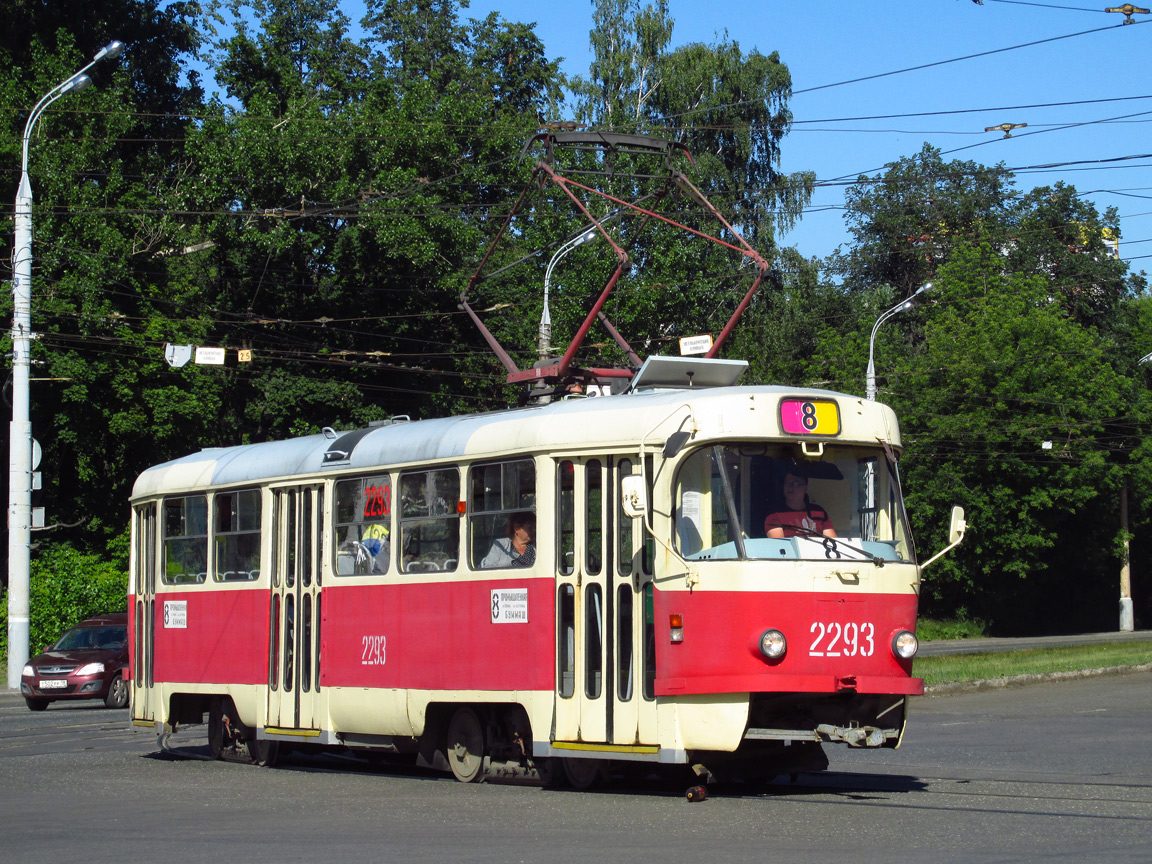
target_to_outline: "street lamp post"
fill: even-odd
[[[112,41],[97,52],[92,61],[45,94],[32,109],[24,129],[20,181],[15,201],[15,225],[13,275],[13,322],[11,335],[13,348],[10,441],[8,536],[9,595],[8,600],[8,687],[19,689],[22,669],[29,657],[29,585],[31,529],[32,455],[33,445],[29,407],[30,351],[31,339],[32,194],[28,171],[30,137],[36,123],[51,104],[65,95],[85,90],[93,82],[85,73],[101,60],[117,58],[125,50],[122,42]]]
[[[866,398],[870,401],[874,401],[877,391],[875,378],[874,349],[875,338],[880,325],[901,311],[911,307],[915,298],[920,294],[932,287],[932,282],[923,285],[907,299],[894,306],[882,314],[876,321],[872,329],[869,344],[869,355],[866,373]]]
[[[551,346],[550,342],[551,328],[549,304],[550,281],[553,270],[562,257],[572,250],[596,238],[596,229],[592,228],[565,242],[552,257],[547,266],[544,278],[544,288],[543,309],[539,327],[538,340],[538,359],[543,360],[547,359],[551,352]]]

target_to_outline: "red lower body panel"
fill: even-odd
[[[323,686],[501,691],[553,690],[555,681],[555,616],[553,579],[516,580],[365,586],[325,586],[323,601],[321,682]]]
[[[258,684],[266,682],[268,677],[269,615],[269,594],[267,590],[205,590],[158,594],[155,599],[153,675],[156,682]]]
[[[923,692],[923,680],[911,677],[911,660],[898,659],[891,649],[892,638],[902,630],[915,630],[918,597],[914,595],[777,592],[752,593],[697,590],[693,592],[656,592],[654,600],[657,666],[656,693],[663,696],[732,692],[803,692],[826,693],[853,691],[861,693],[918,695]],[[787,638],[787,652],[778,660],[767,660],[759,650],[760,636],[768,629],[780,630]],[[670,643],[669,618],[677,613],[683,620],[683,642]]]

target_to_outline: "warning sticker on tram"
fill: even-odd
[[[513,589],[491,589],[491,622],[495,624],[502,623],[528,623],[528,588],[515,588]]]
[[[831,401],[792,399],[785,399],[780,402],[780,416],[782,429],[785,434],[808,435],[838,435],[840,431],[838,407],[836,403]]]

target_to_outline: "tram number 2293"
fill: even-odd
[[[386,635],[364,635],[362,639],[362,652],[361,665],[385,665],[386,659]]]
[[[810,633],[814,635],[808,654],[813,657],[852,657],[856,656],[871,657],[875,649],[875,629],[873,624],[868,622],[860,623],[851,622],[842,624],[838,622],[827,623],[815,622],[811,625]]]

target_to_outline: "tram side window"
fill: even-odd
[[[137,520],[136,533],[136,571],[134,575],[135,590],[137,594],[151,593],[155,591],[156,552],[156,512],[154,503],[150,502],[136,509]]]
[[[261,500],[259,490],[244,490],[214,495],[215,521],[214,543],[216,555],[214,577],[216,581],[252,581],[259,578],[261,527]]]
[[[470,563],[473,569],[493,569],[532,565],[535,561],[536,539],[536,521],[535,517],[536,487],[535,465],[530,459],[473,466],[469,472],[468,522]]]
[[[586,499],[585,526],[586,570],[589,575],[598,575],[601,571],[603,551],[604,525],[603,490],[604,486],[603,471],[603,463],[597,459],[592,459],[585,464],[585,491]]]
[[[339,481],[335,485],[335,536],[337,540],[335,571],[337,575],[384,574],[388,573],[391,550],[390,529],[392,496],[390,476],[384,474]]]
[[[559,572],[568,576],[574,572],[575,538],[574,493],[574,467],[573,462],[566,460],[559,464],[557,482],[557,567]]]
[[[177,498],[169,498],[164,501],[164,568],[163,579],[166,584],[196,584],[205,582],[208,556],[208,538],[207,499],[204,494]]]
[[[633,544],[633,535],[634,519],[627,516],[623,507],[622,485],[624,477],[629,476],[633,473],[632,462],[628,459],[621,459],[618,464],[617,471],[617,484],[615,493],[613,497],[616,509],[618,549],[617,557],[619,574],[625,576],[632,574],[634,553]]]
[[[558,608],[559,623],[557,629],[558,686],[559,694],[562,698],[571,698],[575,691],[575,601],[573,585],[567,583],[559,586],[558,591],[559,595]]]
[[[400,476],[399,484],[401,497],[400,528],[400,545],[403,572],[423,572],[454,571],[458,566],[460,524],[459,507],[459,474],[456,468],[406,473]]]

